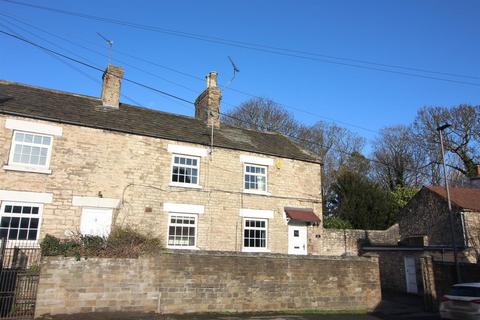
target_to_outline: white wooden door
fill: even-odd
[[[296,255],[307,255],[307,228],[305,225],[301,225],[289,224],[288,229],[288,253]]]
[[[412,293],[417,294],[418,292],[416,273],[415,261],[415,257],[411,256],[405,256],[404,259],[405,270],[406,284],[407,293]]]
[[[109,235],[111,229],[112,217],[112,209],[100,208],[83,208],[81,217],[80,230],[81,234],[85,235],[89,235],[105,237]]]

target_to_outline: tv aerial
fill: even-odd
[[[98,36],[102,38],[107,44],[108,48],[108,63],[111,64],[112,56],[113,39],[112,41],[101,34],[102,33],[96,32]]]
[[[225,86],[225,87],[229,87],[230,85],[234,80],[236,76],[236,74],[240,72],[240,71],[236,65],[233,60],[230,56],[227,56],[232,66],[233,70],[233,75],[230,81]]]

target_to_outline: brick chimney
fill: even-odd
[[[115,108],[119,108],[120,91],[121,87],[121,81],[123,77],[124,73],[123,68],[109,64],[106,69],[102,77],[103,81],[101,96],[103,106]]]
[[[480,164],[478,165],[476,165],[476,174],[475,176],[470,178],[470,184],[471,186],[476,188],[480,188]]]
[[[219,87],[217,87],[217,72],[210,72],[206,77],[206,90],[201,93],[198,97],[195,102],[195,118],[202,120],[209,126],[213,126],[215,128],[220,128],[220,111],[221,91]]]

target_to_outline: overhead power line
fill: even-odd
[[[38,48],[55,55],[84,66],[103,73],[103,70],[94,66],[90,64],[68,56],[56,51],[37,44],[34,42],[23,38],[14,34],[0,30],[0,33]],[[153,87],[128,78],[122,78],[126,81],[160,94],[164,95],[169,97],[189,104],[194,105],[194,102],[188,100],[170,93],[164,91]],[[312,144],[310,145],[315,145],[321,148],[325,148],[325,146],[315,141],[300,138],[293,135],[283,135],[297,141]],[[393,166],[384,163],[375,159],[364,157],[364,159],[370,162],[376,163],[384,166],[393,168]],[[416,173],[428,177],[432,176],[430,174],[413,169],[406,168],[405,171]],[[252,125],[253,123],[240,119],[224,113],[219,114],[236,120],[244,123]],[[347,155],[352,157],[352,153],[337,149],[331,149],[333,150]]]
[[[35,43],[31,41],[15,35],[4,31],[0,31],[0,33],[4,34],[8,36],[12,37],[48,52],[55,54],[71,61],[75,62],[84,66],[98,71],[103,73],[103,70],[90,64],[68,56]],[[136,85],[156,92],[169,97],[186,103],[193,104],[193,102],[177,96],[161,90],[155,88],[124,77],[123,80]]]
[[[253,43],[191,33],[149,25],[122,20],[91,15],[77,12],[70,11],[12,0],[0,0],[2,1],[14,4],[47,11],[108,23],[144,30],[166,34],[174,36],[192,39],[200,41],[236,47],[278,55],[319,62],[356,68],[402,75],[427,79],[480,87],[480,83],[437,77],[438,76],[407,72],[412,71],[461,78],[480,79],[480,77],[430,70],[419,68],[379,63],[365,60],[347,58],[303,51],[263,45]]]
[[[364,127],[359,125],[328,117],[294,106],[271,100],[287,109],[293,110],[304,114],[347,126],[374,133],[379,133],[379,131]],[[59,35],[51,32],[10,15],[0,13],[0,16],[15,20],[15,21],[68,43],[76,46],[100,56],[105,57],[108,56],[104,54]],[[139,61],[147,63],[160,68],[168,70],[199,81],[204,82],[203,78],[157,63],[157,62],[140,57],[132,55],[116,49],[115,52]],[[183,88],[196,93],[198,91],[179,83],[158,75],[147,70],[143,69],[116,58],[114,60],[124,65],[132,67],[134,69],[167,82]],[[219,84],[222,89],[236,92],[251,98],[263,98],[258,95]],[[84,40],[85,41],[92,44],[99,45],[92,42]],[[225,101],[223,101],[228,105],[233,106]],[[77,53],[72,55],[74,55],[78,57]],[[64,49],[65,50],[71,52],[70,50]]]

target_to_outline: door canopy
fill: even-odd
[[[314,213],[313,209],[312,209],[285,207],[284,209],[286,213],[287,217],[290,221],[294,221],[311,223],[313,224],[320,223],[320,220],[318,216]]]

